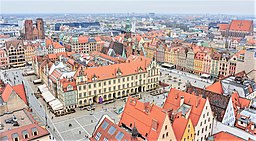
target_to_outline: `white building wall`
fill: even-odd
[[[207,100],[205,104],[204,108],[200,116],[200,118],[196,126],[195,127],[195,141],[203,141],[207,139],[207,137],[211,136],[212,135],[213,117],[212,111],[208,99]]]
[[[222,123],[229,126],[234,126],[235,122],[235,115],[234,108],[232,102],[232,98],[230,98],[229,102],[227,107],[223,118]]]

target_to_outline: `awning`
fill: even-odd
[[[209,78],[211,76],[207,74],[202,74],[201,77]]]
[[[49,103],[49,104],[52,108],[54,110],[58,110],[63,109],[63,104],[57,99],[54,100],[50,102]]]
[[[50,102],[56,99],[52,94],[50,91],[45,91],[47,92],[42,93],[42,95],[44,99],[46,102]]]
[[[38,86],[39,91],[42,93],[48,91],[49,91],[46,85],[47,84],[43,84],[43,85]]]
[[[171,68],[175,66],[167,63],[163,63],[162,66],[165,67]]]

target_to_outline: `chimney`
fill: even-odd
[[[253,131],[255,129],[255,125],[253,124],[251,124],[251,130]]]
[[[180,99],[180,107],[184,102],[184,96],[181,96]]]
[[[197,96],[196,99],[196,106],[195,104],[196,108],[197,108],[200,102],[200,99],[199,98],[201,97]]]

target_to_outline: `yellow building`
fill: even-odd
[[[203,71],[204,65],[203,67],[204,61],[203,63],[204,59],[204,58],[206,54],[205,52],[198,52],[195,54],[194,63],[194,73],[197,74],[201,75],[203,72]]]
[[[28,64],[32,64],[32,59],[35,55],[34,47],[32,45],[28,45],[26,46],[25,47],[25,60]]]
[[[78,106],[90,105],[90,103],[104,101],[112,100],[116,98],[119,98],[153,89],[158,88],[159,77],[160,73],[159,72],[159,68],[155,61],[151,59],[140,56],[130,56],[125,63],[116,64],[112,65],[98,67],[88,68],[79,68],[75,75],[77,87],[78,95],[77,101]]]
[[[173,123],[173,127],[174,131],[177,141],[194,141],[194,135],[195,135],[194,131],[194,127],[191,120],[189,119],[191,118],[185,119],[187,118],[183,117],[181,115],[179,116],[178,117],[174,119]]]

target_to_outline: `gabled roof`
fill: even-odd
[[[217,120],[220,121],[222,121],[223,118],[230,99],[230,98],[231,97],[227,96],[213,92],[212,92],[208,90],[196,87],[195,87],[191,85],[187,88],[187,92],[194,95],[198,96],[202,96],[204,98],[208,98],[209,101],[211,106],[211,109],[215,116],[217,116]]]
[[[14,91],[16,92],[25,103],[26,104],[28,104],[26,95],[24,85],[22,84],[17,85],[13,86]]]
[[[4,102],[7,102],[11,93],[12,93],[13,89],[11,85],[9,84],[7,84],[4,89],[2,95],[1,95]]]
[[[165,112],[159,107],[153,104],[145,103],[141,102],[137,99],[128,97],[122,116],[119,123],[120,126],[124,124],[126,126],[133,129],[134,125],[135,125],[139,133],[148,140],[157,140],[160,135],[159,135],[166,117],[168,117],[166,112]],[[154,127],[155,129],[152,128]]]
[[[225,30],[229,29],[230,24],[218,24],[219,30]]]
[[[234,135],[227,132],[224,132],[222,131],[218,133],[213,135],[214,139],[214,141],[244,141],[244,140]]]
[[[251,20],[232,20],[232,22],[231,22],[229,30],[238,31],[245,31],[249,32],[250,31],[252,26],[253,26],[253,21]]]
[[[178,110],[180,106],[181,96],[185,97],[184,98],[184,104],[190,105],[191,107],[191,111],[189,117],[191,120],[194,126],[196,126],[198,123],[200,117],[205,105],[206,101],[206,99],[202,98],[203,97],[193,95],[176,89],[172,87],[165,102],[163,108],[167,110]]]
[[[190,119],[187,119],[181,116],[179,118],[175,118],[172,125],[173,127],[174,132],[177,140],[181,141],[182,138],[186,129],[188,123]]]
[[[4,89],[2,95],[1,95],[4,102],[8,102],[9,98],[9,97],[13,91],[26,103],[24,104],[28,104],[25,91],[24,86],[23,84],[19,84],[19,85],[12,86],[9,84],[7,84]]]
[[[53,47],[56,49],[64,48],[64,46],[63,46],[58,42],[53,42]]]
[[[78,39],[78,43],[87,43],[88,41],[88,37],[83,36],[79,36]]]
[[[104,138],[106,138],[110,141],[112,141],[117,140],[118,136],[116,135],[120,134],[118,135],[122,135],[124,136],[119,136],[120,137],[119,139],[123,141],[124,140],[132,140],[132,138],[131,134],[127,133],[124,129],[121,128],[117,125],[111,120],[110,121],[109,117],[104,117],[103,115],[103,120],[99,120],[101,121],[95,126],[97,127],[93,133],[92,137],[89,139],[92,141],[104,141]],[[113,129],[115,129],[114,133],[111,136],[110,132],[109,134],[110,128]],[[99,139],[100,140],[97,140],[95,139],[97,135],[98,134],[100,133],[101,135]]]
[[[222,87],[221,81],[217,81],[219,82],[215,82],[215,83],[211,85],[206,87],[206,90],[208,90],[215,93],[219,94],[223,94],[224,93]]]

